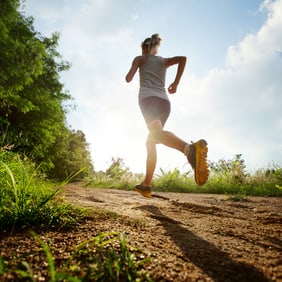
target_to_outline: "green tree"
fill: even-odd
[[[86,141],[85,135],[81,130],[75,131],[64,130],[58,138],[54,144],[51,149],[52,163],[54,164],[54,168],[50,170],[49,174],[54,178],[62,180],[68,177],[72,174],[82,169],[84,170],[80,174],[76,176],[74,180],[78,180],[83,178],[93,173],[93,166],[91,161],[91,157],[89,151],[89,145]]]
[[[59,73],[68,70],[71,65],[63,60],[57,49],[59,36],[56,32],[48,38],[35,31],[33,27],[33,18],[25,16],[19,12],[20,1],[12,0],[0,1],[0,104],[0,147],[18,152],[22,152],[36,162],[43,163],[43,167],[52,174],[57,176],[68,175],[86,167],[86,171],[90,171],[92,167],[90,160],[90,156],[84,134],[80,131],[74,132],[67,127],[66,114],[68,108],[67,104],[71,97],[59,79]],[[58,173],[54,172],[58,169]]]
[[[70,95],[63,92],[63,86],[59,81],[58,72],[61,70],[67,70],[70,66],[66,63],[57,63],[53,49],[58,45],[58,35],[54,34],[51,39],[43,39],[47,55],[43,58],[44,62],[44,67],[41,75],[33,79],[33,83],[24,87],[18,94],[22,99],[28,101],[30,106],[28,110],[14,104],[5,107],[5,111],[4,116],[5,121],[2,125],[2,134],[6,138],[2,141],[7,144],[12,143],[14,150],[26,153],[38,162],[44,161],[48,162],[50,158],[49,149],[55,141],[57,136],[66,125],[66,109],[63,108],[62,103],[70,99]]]
[[[19,1],[12,0],[0,1],[0,56],[1,60],[0,77],[0,124],[2,139],[2,145],[8,146],[13,148],[17,151],[23,151],[28,154],[39,160],[45,159],[48,154],[48,149],[55,140],[57,132],[65,125],[65,111],[62,106],[62,102],[71,99],[70,95],[63,92],[63,86],[59,81],[59,72],[69,69],[69,64],[60,60],[60,55],[56,50],[58,43],[58,34],[54,34],[49,38],[44,38],[40,34],[35,32],[32,25],[33,21],[31,17],[27,18],[18,12],[19,5]]]
[[[43,73],[44,62],[43,58],[46,54],[45,46],[41,40],[39,40],[34,31],[32,25],[32,18],[23,17],[18,11],[19,5],[19,1],[13,0],[6,0],[4,1],[0,1],[0,62],[1,66],[0,71],[0,107],[1,115],[9,114],[13,108],[10,107],[15,107],[19,109],[23,112],[27,112],[33,108],[33,106],[31,102],[20,95],[25,86],[32,84],[33,80]]]

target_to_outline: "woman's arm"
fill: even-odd
[[[172,94],[176,93],[178,84],[179,84],[181,78],[185,68],[187,58],[184,56],[177,56],[171,58],[165,59],[165,66],[168,67],[172,66],[173,65],[178,64],[178,66],[175,79],[174,80],[174,81],[168,88],[169,93]]]
[[[137,58],[136,56],[132,63],[131,67],[125,78],[126,82],[128,82],[132,81],[133,78],[140,65],[141,57],[142,56],[138,56]]]

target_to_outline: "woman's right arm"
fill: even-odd
[[[128,82],[132,81],[133,78],[140,65],[140,56],[137,57],[136,56],[132,63],[131,67],[125,78],[126,82]]]

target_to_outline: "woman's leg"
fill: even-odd
[[[186,155],[189,163],[190,163],[194,171],[195,180],[198,185],[204,185],[208,179],[209,173],[207,162],[207,154],[208,150],[207,146],[207,142],[203,139],[198,140],[197,142],[190,145],[185,142],[172,133],[168,131],[164,131],[161,122],[158,120],[154,120],[149,126],[150,133],[150,137],[156,144],[159,143],[178,150]],[[148,181],[152,179],[153,175],[153,171],[149,170],[150,174],[145,174],[148,175]],[[155,163],[154,168],[155,170]]]
[[[150,97],[139,101],[139,105],[142,113],[146,122],[148,128],[150,132],[150,137],[156,144],[160,143],[172,148],[176,149],[184,153],[187,143],[182,140],[169,131],[164,131],[163,128],[169,116],[170,112],[170,101],[156,97]]]
[[[182,140],[169,131],[164,131],[162,124],[160,120],[155,120],[148,125],[148,127],[150,132],[146,142],[147,153],[146,168],[146,174],[143,183],[144,186],[151,186],[151,184],[153,177],[156,165],[157,159],[156,144],[160,143],[161,144],[165,145],[178,150],[183,153],[187,143]]]
[[[150,133],[150,138],[156,142],[154,143],[160,143],[164,145],[175,149],[183,153],[184,153],[187,143],[175,135],[171,132],[163,130],[163,127],[160,120],[156,120],[152,122],[148,125],[148,126]]]
[[[156,144],[150,136],[151,135],[149,135],[146,142],[147,155],[146,166],[146,173],[144,181],[143,180],[143,185],[147,186],[151,186],[151,184],[156,166],[157,159]]]

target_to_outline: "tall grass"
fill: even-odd
[[[267,174],[267,170],[262,170],[258,171],[253,174],[246,174],[243,178],[239,180],[229,175],[224,176],[224,179],[222,179],[222,176],[217,173],[212,176],[207,188],[214,187],[220,191],[224,191],[225,193],[232,194],[241,193],[241,194],[257,196],[282,196],[281,181],[279,178],[279,175],[282,175],[282,169],[276,169],[275,174],[269,175]]]
[[[211,168],[210,172],[210,176],[206,184],[200,187],[195,184],[193,173],[191,172],[185,173],[181,173],[176,169],[173,171],[164,172],[154,180],[153,185],[155,190],[160,191],[182,192],[205,193],[239,195],[252,196],[282,196],[281,180],[282,170],[281,168],[276,168],[272,170],[272,173],[268,173],[269,170],[260,170],[253,174],[244,174],[239,177],[231,171],[216,171]]]
[[[170,171],[165,171],[160,168],[160,173],[155,175],[152,185],[154,191],[173,192],[207,193],[236,195],[255,196],[282,196],[282,168],[276,165],[270,168],[258,170],[251,174],[246,171],[245,162],[240,154],[235,156],[232,160],[224,160],[222,159],[217,162],[209,162],[210,172],[209,179],[206,184],[200,187],[195,183],[193,171],[181,172],[176,168]],[[112,166],[108,169],[115,167],[115,172],[110,175],[106,173],[100,172],[93,175],[91,180],[87,185],[91,187],[100,187],[128,189],[133,189],[134,186],[142,181],[144,176],[139,174],[137,175],[130,173],[128,169],[117,168],[118,164]]]
[[[86,186],[90,187],[101,188],[114,188],[119,189],[130,190],[132,189],[132,185],[138,183],[143,180],[142,179],[143,175],[141,174],[133,174],[130,172],[122,173],[121,175],[113,177],[102,171],[100,171],[95,173],[88,178],[86,182],[87,182]]]
[[[60,184],[56,189],[52,188],[51,183],[46,181],[40,173],[38,168],[31,162],[27,159],[22,158],[18,155],[7,151],[0,151],[0,232],[9,229],[12,231],[32,225],[39,226],[53,226],[59,224],[63,227],[71,227],[79,218],[83,217],[83,209],[75,208],[55,197],[59,193],[65,182]]]

